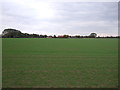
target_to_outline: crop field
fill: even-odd
[[[48,38],[3,38],[2,41],[3,48],[2,52],[3,56],[2,62],[3,66],[2,72],[3,74],[2,79],[3,88],[114,88],[118,87],[118,39],[89,39],[91,38],[85,39],[60,39],[56,38],[52,39]]]

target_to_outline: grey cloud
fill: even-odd
[[[2,9],[2,13],[3,17],[2,22],[3,20],[3,28],[11,27],[15,28],[19,28],[24,32],[32,33],[47,34],[84,34],[82,35],[87,34],[91,32],[95,32],[107,34],[116,35],[117,33],[117,24],[118,10],[117,3],[113,2],[98,2],[94,3],[82,2],[68,2],[50,3],[50,7],[55,11],[55,16],[51,18],[37,18],[38,16],[36,12],[35,11],[36,8],[26,6],[20,3],[16,3],[18,2],[15,0],[12,1],[14,2],[8,2],[7,1],[5,2],[3,2]],[[37,3],[38,1],[32,0]],[[34,2],[33,4],[35,4]]]

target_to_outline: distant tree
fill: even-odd
[[[43,38],[43,35],[40,35],[39,38]]]
[[[68,35],[63,35],[63,38],[68,38],[70,36]]]
[[[20,38],[22,34],[21,31],[14,29],[5,29],[2,33],[2,37],[5,38]]]
[[[53,38],[56,38],[56,35],[54,35]]]
[[[80,38],[80,35],[77,35],[74,37],[79,38]]]
[[[99,35],[97,38],[101,38]]]
[[[47,36],[47,38],[53,38],[51,34],[50,36]]]
[[[96,38],[97,34],[96,33],[92,33],[88,36],[91,38]]]
[[[84,38],[84,36],[80,36],[80,38]]]
[[[32,34],[32,38],[38,38],[40,36],[37,34]]]
[[[43,35],[44,38],[47,38],[47,35]]]
[[[83,36],[83,38],[89,38],[89,36]]]

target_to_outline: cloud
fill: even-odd
[[[60,34],[64,34],[75,35],[75,34],[86,35],[90,34],[91,32],[95,32],[99,34],[100,35],[117,35],[118,33],[117,23],[118,15],[118,9],[117,2],[43,2],[39,0],[24,0],[24,2],[21,0],[3,0],[2,3],[2,29],[1,31],[6,28],[15,28],[22,31],[23,32],[30,33],[45,34],[52,35],[56,34],[56,35]]]

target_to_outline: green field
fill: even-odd
[[[71,88],[113,88],[118,87],[118,39],[61,39],[29,38],[8,38],[4,38],[2,42],[3,48],[3,62],[2,60],[3,68],[3,88],[13,87],[18,88]]]

